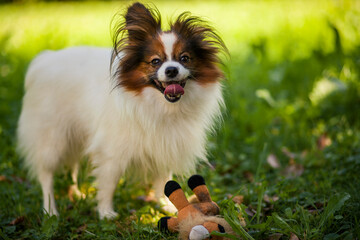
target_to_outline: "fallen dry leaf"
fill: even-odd
[[[324,207],[324,203],[319,202],[315,202],[317,203],[313,203],[315,204],[313,205],[308,206],[305,208],[310,214],[315,215],[320,211],[322,211]]]
[[[280,164],[278,160],[278,159],[275,154],[269,154],[267,158],[267,162],[272,168],[276,169],[280,168],[281,165]]]
[[[265,207],[262,209],[264,217],[265,216],[271,216],[272,212],[273,212],[274,206],[272,205],[268,206],[270,207]]]
[[[323,209],[324,207],[324,203],[320,202],[316,202],[315,205],[316,208],[319,209]]]
[[[280,233],[276,233],[271,235],[270,235],[268,239],[269,240],[278,240],[284,235]]]
[[[243,203],[244,199],[244,196],[240,195],[236,195],[238,196],[234,196],[232,199],[235,203],[239,204],[239,205]]]
[[[330,138],[328,137],[326,133],[322,134],[318,139],[317,142],[317,146],[319,150],[322,150],[327,147],[331,145],[332,142]]]
[[[277,196],[276,195],[271,197],[266,194],[265,194],[263,198],[263,199],[266,203],[270,203],[275,202],[279,200],[279,197]]]
[[[288,240],[299,240],[299,238],[293,233],[290,234],[290,239]]]
[[[242,227],[246,227],[246,223],[245,218],[241,216],[241,213],[240,215],[239,213],[238,218],[240,222],[240,224]]]
[[[3,181],[7,181],[7,179],[5,175],[0,175],[0,182]]]
[[[84,232],[87,228],[87,224],[85,224],[81,226],[76,229],[76,233],[80,234],[80,233]]]
[[[290,151],[290,150],[285,147],[284,147],[281,149],[285,156],[286,155],[288,158],[293,159],[296,157],[296,154]]]
[[[249,207],[245,209],[245,212],[251,217],[253,217],[256,213],[257,212],[253,209]]]
[[[248,180],[250,182],[254,182],[254,174],[252,172],[248,171],[244,171],[243,174],[244,178]]]
[[[24,221],[25,217],[24,216],[20,216],[12,220],[9,224],[10,225],[16,225]]]
[[[294,159],[290,159],[289,164],[285,169],[284,171],[284,175],[288,178],[293,178],[298,177],[302,175],[304,171],[304,169],[303,165],[300,164],[295,162]]]

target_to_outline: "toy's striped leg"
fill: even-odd
[[[202,176],[198,175],[193,175],[188,181],[188,185],[192,190],[201,204],[198,205],[199,210],[204,214],[213,216],[219,214],[219,209],[218,205],[214,202],[212,200],[209,192],[207,187],[206,187],[204,178]]]
[[[194,193],[200,202],[212,202],[210,194],[207,187],[206,187],[204,178],[202,176],[198,175],[194,175],[188,179],[188,185]]]
[[[173,232],[177,232],[178,230],[178,219],[173,217],[164,217],[160,219],[158,223],[158,229],[162,232],[167,232],[165,231]]]
[[[171,180],[166,183],[164,193],[165,191],[165,194],[174,205],[177,209],[179,211],[183,208],[189,205],[189,203],[184,193],[179,184],[175,181]]]

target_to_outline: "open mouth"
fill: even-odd
[[[163,93],[166,100],[173,103],[178,101],[184,93],[184,88],[186,84],[186,80],[178,81],[174,81],[162,82],[155,79],[153,79],[153,82],[156,88]]]

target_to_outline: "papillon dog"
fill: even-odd
[[[140,3],[135,3],[128,8],[114,34],[114,48],[75,47],[57,51],[46,51],[37,56],[30,65],[25,78],[25,92],[21,114],[18,125],[18,147],[30,172],[41,183],[44,211],[51,215],[58,215],[55,203],[53,185],[54,173],[65,165],[72,170],[73,190],[80,194],[77,184],[77,174],[80,159],[87,156],[93,167],[93,174],[96,178],[98,209],[100,218],[112,218],[118,216],[113,207],[113,195],[121,176],[138,177],[152,182],[157,197],[162,195],[164,184],[173,175],[188,175],[194,171],[197,163],[206,160],[206,150],[207,134],[220,117],[223,104],[221,81],[223,74],[219,66],[220,61],[219,53],[226,49],[222,40],[206,22],[185,12],[170,24],[170,29],[164,32],[161,27],[161,18],[158,11]]]

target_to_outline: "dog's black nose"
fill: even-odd
[[[165,70],[165,75],[170,78],[172,78],[176,77],[178,73],[178,69],[175,67],[167,67]]]

